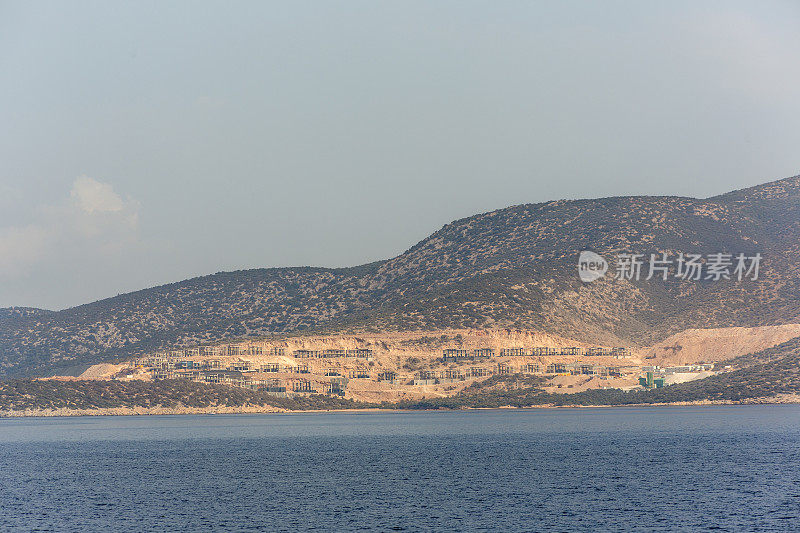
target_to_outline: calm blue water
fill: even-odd
[[[292,531],[298,530],[433,531],[701,531],[798,531],[800,523],[800,406],[754,406],[701,408],[520,410],[455,412],[73,418],[0,420],[0,530],[55,531]]]

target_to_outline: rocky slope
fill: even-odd
[[[800,337],[800,324],[787,324],[776,326],[765,326],[749,328],[737,327],[706,329],[687,329],[643,350],[642,359],[647,365],[673,366],[706,362],[717,362],[728,361],[749,354],[754,354]]]
[[[302,268],[262,269],[215,274],[127,294],[59,312],[4,313],[0,319],[0,375],[38,374],[59,366],[113,360],[169,346],[188,345],[228,338],[311,331],[440,329],[445,328],[522,328],[608,345],[646,346],[688,328],[747,327],[800,323],[800,275],[796,260],[800,247],[800,176],[708,199],[665,197],[629,197],[551,202],[516,206],[455,221],[393,259],[348,269]],[[612,274],[592,283],[582,283],[575,274],[578,253],[588,249],[610,258],[619,253],[762,253],[764,257],[759,281],[614,280]]]
[[[45,316],[52,313],[52,311],[42,309],[25,307],[9,307],[7,308],[0,308],[0,322],[7,319],[26,318],[40,316]]]

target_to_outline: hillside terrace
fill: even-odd
[[[152,380],[173,379],[184,379],[204,383],[221,384],[265,392],[279,396],[317,394],[345,395],[350,381],[383,383],[404,387],[426,387],[450,384],[467,384],[496,375],[522,374],[527,375],[556,376],[581,375],[586,376],[611,377],[634,376],[643,370],[637,366],[619,366],[595,364],[577,360],[573,362],[547,361],[513,362],[521,356],[507,355],[508,360],[490,361],[493,350],[479,350],[466,354],[486,363],[481,365],[463,366],[467,359],[458,359],[454,361],[458,366],[441,369],[421,369],[412,373],[364,366],[348,369],[329,363],[325,366],[313,367],[308,363],[285,363],[294,359],[283,357],[281,361],[254,361],[240,357],[183,359],[167,356],[144,358],[136,361],[136,368],[149,374]],[[343,350],[338,353],[340,359],[348,359],[340,354]]]
[[[104,374],[112,379],[181,379],[240,387],[281,395],[330,394],[368,401],[386,401],[452,395],[473,383],[495,376],[524,375],[541,375],[551,380],[566,376],[581,376],[592,381],[594,387],[609,387],[608,379],[626,386],[635,384],[640,372],[639,361],[627,348],[578,345],[541,335],[528,335],[528,341],[502,337],[525,336],[516,332],[475,332],[461,330],[432,335],[410,332],[357,336],[287,338],[276,341],[252,341],[185,348],[156,353],[139,359],[120,369]],[[537,340],[553,343],[549,345],[537,344]]]

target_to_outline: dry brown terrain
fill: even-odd
[[[738,356],[759,351],[800,336],[800,323],[777,326],[721,328],[686,330],[649,347],[630,347],[630,357],[554,355],[550,356],[499,356],[501,349],[541,347],[556,349],[567,347],[587,348],[593,346],[576,340],[535,331],[511,329],[463,329],[314,336],[237,343],[243,350],[252,345],[262,346],[265,353],[274,348],[284,349],[284,355],[246,355],[218,357],[226,364],[245,360],[257,365],[276,363],[285,367],[307,363],[311,373],[300,375],[318,391],[332,379],[330,374],[350,377],[345,398],[367,402],[414,400],[454,395],[473,383],[487,377],[467,377],[463,380],[432,380],[414,383],[420,371],[442,372],[450,369],[467,374],[468,368],[481,368],[492,374],[497,373],[499,364],[508,364],[517,372],[526,364],[537,364],[543,369],[550,363],[583,363],[621,369],[621,376],[591,375],[549,375],[545,391],[557,393],[571,393],[604,388],[631,388],[637,386],[642,366],[676,366],[700,362],[723,362]],[[131,363],[93,365],[76,378],[56,377],[50,379],[122,379],[151,380],[152,373]],[[290,355],[296,350],[359,349],[372,349],[373,360],[355,358],[296,359]],[[442,350],[448,348],[471,350],[491,347],[497,355],[487,360],[457,362],[442,362]],[[299,378],[297,374],[282,372],[255,372],[248,375],[255,380],[277,379],[286,382]],[[666,381],[670,384],[708,377],[710,372],[677,373]],[[394,381],[379,381],[377,375],[386,372],[397,373]],[[356,371],[366,372],[370,378],[353,378]]]
[[[707,199],[672,197],[624,197],[523,204],[453,221],[394,258],[349,268],[290,267],[223,272],[150,288],[55,312],[27,309],[0,309],[0,377],[29,377],[76,372],[91,364],[126,360],[152,352],[237,339],[308,334],[342,334],[363,331],[438,331],[452,328],[500,331],[504,328],[540,332],[607,346],[647,346],[691,328],[719,328],[769,326],[800,323],[800,192],[800,175]],[[616,279],[612,272],[590,284],[579,281],[575,267],[581,250],[592,250],[612,262],[621,253],[666,254],[673,258],[682,253],[760,255],[763,259],[758,279],[689,280],[678,278],[675,264],[669,278]],[[747,348],[722,347],[731,353]]]
[[[780,344],[800,335],[800,324],[787,324],[777,326],[716,328],[712,329],[689,329],[669,337],[663,341],[641,351],[643,358],[661,366],[689,364],[703,361],[710,362],[721,362],[743,355],[757,352]]]

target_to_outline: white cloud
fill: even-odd
[[[112,187],[108,184],[100,182],[84,175],[82,175],[75,180],[70,195],[73,202],[83,211],[88,213],[101,212],[117,212],[123,210],[124,204],[119,195],[114,192]]]
[[[35,221],[27,225],[0,228],[0,279],[12,280],[29,274],[32,270],[45,271],[55,265],[59,268],[69,262],[79,261],[99,265],[115,260],[138,243],[138,203],[129,198],[125,200],[113,190],[112,185],[81,175],[74,182],[68,196],[56,205],[41,205],[36,211]]]

